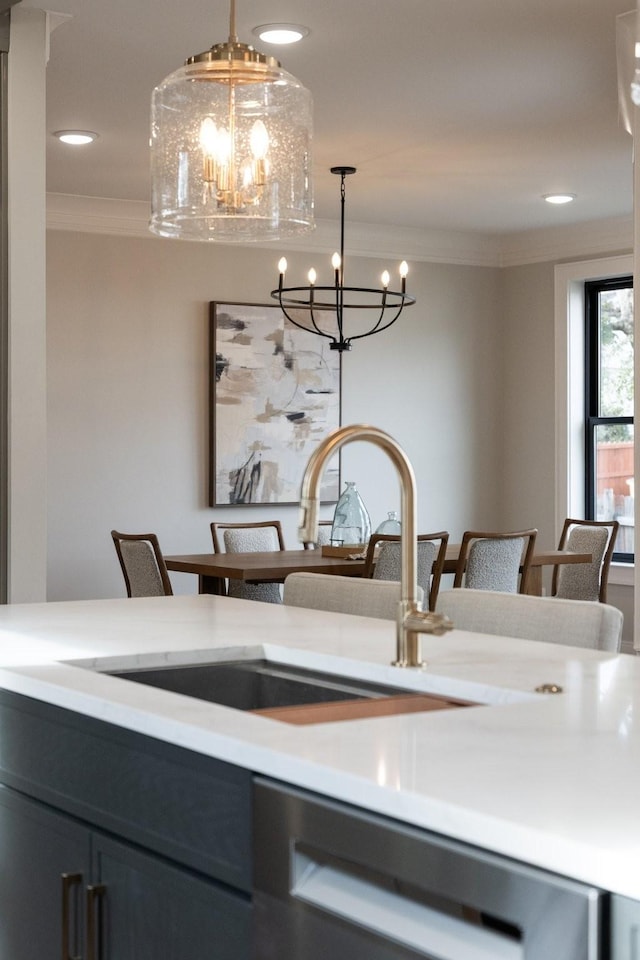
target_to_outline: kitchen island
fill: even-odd
[[[634,900],[640,900],[640,819],[636,810],[640,781],[640,734],[636,720],[640,698],[640,664],[635,658],[459,631],[421,638],[426,671],[402,670],[389,666],[396,648],[393,623],[209,596],[193,596],[7,606],[0,609],[0,686],[8,694],[60,710],[215,761],[354,808],[511,858]],[[103,671],[206,661],[212,650],[229,650],[368,681],[470,701],[478,707],[297,726],[122,680]],[[538,693],[535,689],[550,683],[562,687],[562,694]]]

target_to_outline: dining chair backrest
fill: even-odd
[[[595,649],[612,652],[620,652],[624,614],[619,609],[607,604],[516,594],[471,589],[461,590],[452,589],[440,593],[436,611],[450,618],[455,628],[474,632]]]
[[[529,571],[538,529],[531,529],[507,532],[488,532],[466,531],[463,535],[453,586],[474,589],[516,593],[526,593]]]
[[[213,522],[210,525],[215,553],[266,552],[284,550],[284,540],[280,520],[249,523]],[[235,579],[228,579],[227,596],[273,603],[282,603],[281,588],[278,583],[252,583]]]
[[[315,547],[320,548],[324,545],[329,545],[331,542],[331,533],[333,524],[333,520],[320,520],[318,523],[318,530],[317,539],[315,542]],[[304,549],[314,548],[314,544],[304,543]]]
[[[428,609],[434,611],[444,566],[449,535],[445,530],[436,533],[420,534],[417,538],[417,581],[428,600]],[[370,538],[367,549],[363,577],[384,580],[401,580],[401,535],[373,534]]]
[[[243,552],[263,552],[277,550],[284,550],[284,540],[280,520],[238,523],[213,522],[210,524],[215,553],[228,552],[234,553]]]
[[[567,518],[564,523],[559,543],[559,550],[572,550],[576,552],[592,552],[592,563],[571,564],[554,567],[551,589],[552,596],[560,598],[606,602],[609,572],[619,525],[619,521],[589,521]]]
[[[111,534],[123,574],[128,597],[172,596],[173,592],[163,555],[156,535],[152,533],[146,534],[125,534],[112,529]]]
[[[333,520],[325,520],[323,521],[319,521],[318,526],[318,538],[316,542],[318,546],[327,545],[331,543],[331,533],[333,525]]]
[[[401,587],[399,581],[388,581],[306,572],[296,572],[288,575],[284,581],[283,604],[291,606],[363,616],[379,619],[392,620],[396,619],[401,598]],[[418,597],[422,602],[424,595],[422,589],[418,587]]]

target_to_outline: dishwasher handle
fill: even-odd
[[[292,897],[406,947],[436,956],[442,960],[455,960],[463,955],[466,960],[524,960],[522,944],[489,930],[471,926],[463,919],[439,911],[376,883],[374,878],[365,878],[350,872],[347,867],[318,862],[306,853],[296,849],[293,858],[293,874]]]

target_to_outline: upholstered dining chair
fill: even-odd
[[[592,552],[592,560],[590,564],[576,564],[555,566],[552,577],[551,593],[553,597],[569,599],[599,601],[606,604],[609,572],[619,525],[617,520],[596,521],[567,518],[564,523],[559,543],[559,550],[573,550],[577,552]]]
[[[445,530],[436,533],[420,534],[417,538],[417,581],[428,600],[428,610],[435,610],[445,559],[449,535]],[[362,577],[383,580],[401,580],[401,539],[399,535],[373,534],[369,539]]]
[[[528,575],[538,529],[532,529],[509,532],[488,532],[466,531],[463,536],[453,584],[454,588],[462,587],[514,593],[526,593]]]
[[[388,581],[306,572],[290,573],[284,580],[283,600],[284,605],[370,617],[376,619],[395,620],[398,613],[398,605],[401,599],[401,584],[397,581]],[[418,586],[418,599],[422,602],[424,595],[422,589]]]
[[[123,574],[128,597],[172,596],[173,592],[169,576],[156,534],[128,534],[112,530],[111,534]]]
[[[266,552],[284,550],[284,540],[280,520],[240,523],[212,522],[210,525],[215,553]],[[250,582],[233,579],[228,579],[227,596],[273,603],[282,603],[281,584]]]
[[[624,614],[618,609],[608,604],[585,601],[556,599],[544,597],[470,589],[460,590],[453,589],[440,592],[436,611],[450,618],[455,628],[472,632],[588,648],[611,652],[620,652]]]

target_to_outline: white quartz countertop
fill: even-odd
[[[405,670],[389,666],[395,652],[395,626],[389,622],[209,596],[193,596],[0,606],[0,685],[7,689],[213,756],[255,771],[617,892],[640,900],[640,723],[640,661],[636,658],[459,631],[422,640],[425,671]],[[206,660],[229,648],[317,669],[473,700],[482,706],[392,717],[295,726],[108,676],[99,670]],[[547,696],[533,691],[542,683],[560,684],[563,693]]]

